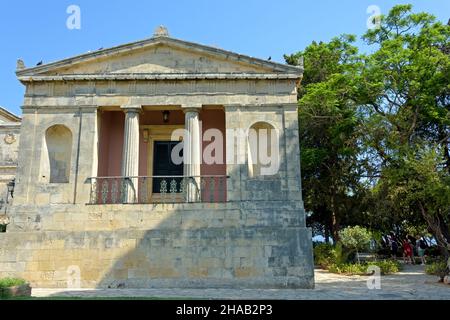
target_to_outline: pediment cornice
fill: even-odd
[[[22,82],[62,81],[140,81],[163,80],[169,81],[178,80],[258,80],[292,80],[299,79],[301,76],[297,74],[289,73],[280,73],[278,74],[268,73],[188,73],[172,74],[174,73],[162,74],[125,74],[101,74],[57,75],[29,75],[19,76],[18,79]]]
[[[30,68],[25,68],[22,62],[18,65],[22,66],[16,72],[18,78],[22,81],[27,78],[44,79],[39,76],[47,76],[51,73],[60,70],[85,63],[95,62],[97,60],[111,58],[156,46],[165,46],[189,52],[194,54],[205,55],[226,61],[232,63],[244,65],[248,68],[255,68],[255,74],[288,74],[300,78],[303,72],[303,68],[294,66],[287,65],[243,55],[217,48],[163,36],[159,36],[144,40],[130,43],[110,48],[84,54],[54,62]],[[89,77],[116,77],[118,79],[130,77],[129,74],[114,75],[112,74],[102,75],[90,74]],[[181,77],[192,77],[192,75],[186,74],[170,74],[168,77],[176,78]],[[219,74],[222,78],[233,77],[237,75],[229,74]],[[154,73],[153,77],[157,78],[162,76]],[[199,75],[199,77],[211,77],[211,75]],[[149,75],[142,74],[138,77],[149,77]],[[81,76],[76,74],[70,76],[74,78]],[[217,78],[219,73],[212,76]],[[245,72],[243,77],[247,76]]]

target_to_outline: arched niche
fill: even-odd
[[[279,167],[278,163],[279,161],[279,151],[278,132],[272,124],[265,122],[257,122],[250,127],[248,133],[248,171],[249,177],[254,178],[266,175],[272,175],[277,172],[272,172],[272,168],[276,168],[277,171]]]
[[[54,125],[46,130],[42,150],[41,173],[41,177],[45,182],[62,184],[63,183],[69,183],[70,177],[71,160],[72,152],[72,133],[70,129],[63,125]]]

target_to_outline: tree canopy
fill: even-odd
[[[385,232],[407,233],[411,228],[426,229],[432,233],[444,253],[448,255],[450,210],[450,61],[449,51],[450,26],[437,21],[435,17],[426,13],[413,13],[411,5],[397,5],[386,15],[381,17],[380,27],[366,32],[362,37],[370,49],[368,54],[361,53],[355,45],[356,35],[343,35],[328,42],[313,43],[304,50],[284,58],[289,64],[297,64],[303,56],[305,73],[302,87],[299,91],[299,116],[301,155],[305,204],[306,210],[312,212],[309,222],[315,231],[339,241],[339,230],[344,226],[358,225]]]

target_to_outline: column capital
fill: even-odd
[[[142,111],[142,106],[140,105],[122,105],[121,108],[125,113],[132,112],[138,113]]]
[[[199,113],[201,111],[202,107],[202,105],[200,104],[190,104],[186,105],[182,105],[182,109],[184,113],[193,112]]]

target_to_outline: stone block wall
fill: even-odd
[[[7,185],[10,181],[14,179],[16,174],[18,157],[18,150],[20,139],[20,124],[14,125],[9,124],[5,125],[0,122],[0,199],[6,200],[7,189]]]
[[[305,226],[301,209],[296,202],[284,202],[276,204],[272,202],[242,202],[222,204],[137,205],[123,206],[75,206],[59,205],[35,207],[31,206],[16,206],[8,232],[0,235],[0,277],[12,276],[25,278],[37,287],[68,287],[80,273],[80,286],[85,288],[106,287],[180,287],[197,288],[210,287],[255,288],[312,288],[314,284],[311,239],[311,232]]]
[[[256,123],[266,123],[273,127],[278,132],[279,169],[276,174],[268,176],[250,177],[248,166],[248,146],[246,142],[227,141],[229,150],[234,149],[235,160],[233,164],[227,164],[227,173],[230,177],[228,188],[229,199],[233,201],[298,201],[299,205],[303,205],[301,190],[300,155],[297,108],[297,104],[282,104],[270,106],[229,106],[225,108],[226,114],[226,130],[247,130]],[[244,157],[238,160],[239,155]]]

